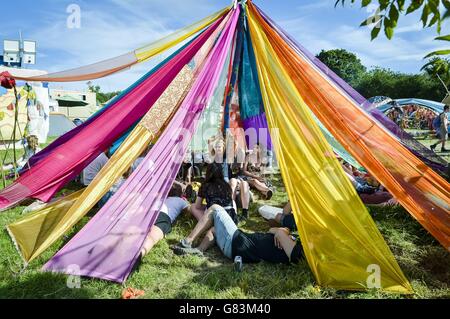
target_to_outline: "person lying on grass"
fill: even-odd
[[[151,229],[147,237],[141,250],[141,258],[145,257],[157,243],[166,237],[172,230],[172,226],[180,214],[185,213],[190,213],[190,205],[186,200],[182,198],[183,192],[181,185],[175,182],[168,196],[154,225]]]
[[[304,256],[300,241],[294,239],[290,234],[289,230],[285,228],[273,228],[267,233],[256,233],[252,234],[239,230],[229,215],[221,206],[214,205],[209,208],[205,214],[188,237],[180,241],[178,245],[172,247],[175,254],[184,255],[188,254],[203,255],[203,251],[198,248],[193,248],[193,244],[202,234],[213,226],[216,243],[224,255],[228,258],[232,260],[238,256],[242,257],[243,263],[257,263],[263,261],[274,263],[298,263]]]
[[[270,226],[275,227],[281,227],[289,229],[291,231],[297,231],[297,228],[290,202],[288,202],[286,206],[283,208],[274,207],[270,206],[264,206],[260,207],[258,211],[262,217],[268,221]]]

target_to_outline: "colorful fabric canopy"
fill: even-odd
[[[263,22],[250,3],[248,12],[250,32],[255,51],[263,100],[270,128],[279,128],[279,135],[273,142],[298,227],[304,251],[310,266],[320,285],[342,289],[359,290],[368,288],[368,271],[371,265],[376,265],[381,269],[380,288],[393,292],[410,293],[412,289],[358,195],[343,170],[314,120],[307,105],[302,98],[271,45],[273,39],[268,37],[266,28],[261,27]]]
[[[293,80],[296,88],[308,106],[322,123],[358,162],[362,165],[395,196],[398,201],[448,250],[450,246],[450,185],[440,176],[430,169],[407,149],[394,137],[343,92],[314,68],[309,61],[303,58],[290,46],[283,39],[259,14],[255,13],[276,54],[280,63],[287,72],[287,76]]]
[[[292,38],[279,26],[272,20],[260,9],[254,4],[255,8],[279,35],[297,54],[308,60],[320,71],[322,76],[328,79],[341,88],[346,95],[367,112],[371,114],[378,123],[386,128],[393,134],[412,152],[437,172],[444,176],[448,176],[448,163],[441,157],[416,140],[409,134],[403,130],[367,100],[358,92],[337,75],[316,57]]]
[[[125,281],[138,257],[145,239],[156,219],[172,185],[193,135],[200,116],[209,102],[216,88],[227,57],[229,53],[239,15],[239,8],[231,12],[229,21],[208,58],[192,89],[186,97],[182,105],[158,141],[138,168],[120,189],[85,227],[60,251],[44,266],[44,270],[64,272],[69,271],[71,265],[78,265],[80,275],[93,277],[120,282]]]

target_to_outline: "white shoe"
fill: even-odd
[[[39,200],[37,200],[23,210],[22,214],[28,214],[34,212],[43,208],[48,204]]]
[[[283,213],[283,209],[281,208],[274,207],[270,206],[263,206],[258,209],[259,214],[265,219],[268,220],[273,220],[277,217],[276,216]]]

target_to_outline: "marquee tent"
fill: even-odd
[[[409,98],[405,99],[398,99],[394,101],[397,102],[398,106],[417,105],[431,110],[438,114],[442,113],[444,108],[445,104],[433,101],[413,98]],[[389,110],[394,107],[394,103],[386,103],[388,104],[380,105],[378,108],[380,111],[385,112]]]

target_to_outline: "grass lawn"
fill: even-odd
[[[402,296],[371,291],[364,293],[343,292],[318,287],[306,261],[294,266],[274,265],[262,263],[257,265],[245,265],[243,273],[235,273],[232,263],[222,257],[217,248],[212,249],[205,258],[175,256],[168,247],[189,233],[194,226],[194,219],[185,216],[180,219],[167,239],[159,244],[145,259],[140,269],[131,275],[125,286],[145,290],[145,298],[204,298],[211,299],[234,298],[392,298],[403,298]],[[370,212],[395,256],[401,268],[412,284],[416,294],[406,298],[450,298],[450,254],[442,247],[401,207],[395,208],[371,208]],[[67,284],[68,276],[39,272],[42,265],[54,255],[90,218],[85,218],[71,233],[57,243],[24,271],[21,260],[4,227],[19,218],[24,207],[19,207],[0,214],[0,298],[108,298],[115,299],[120,298],[123,286],[105,281],[82,278],[80,289],[70,289]],[[265,231],[270,228],[265,221],[257,215],[256,210],[264,202],[257,200],[251,207],[251,218],[240,227],[253,231]],[[279,176],[275,176],[273,182],[276,188],[275,194],[269,204],[280,206],[287,201],[287,195]],[[76,189],[77,185],[71,184],[69,189]]]

